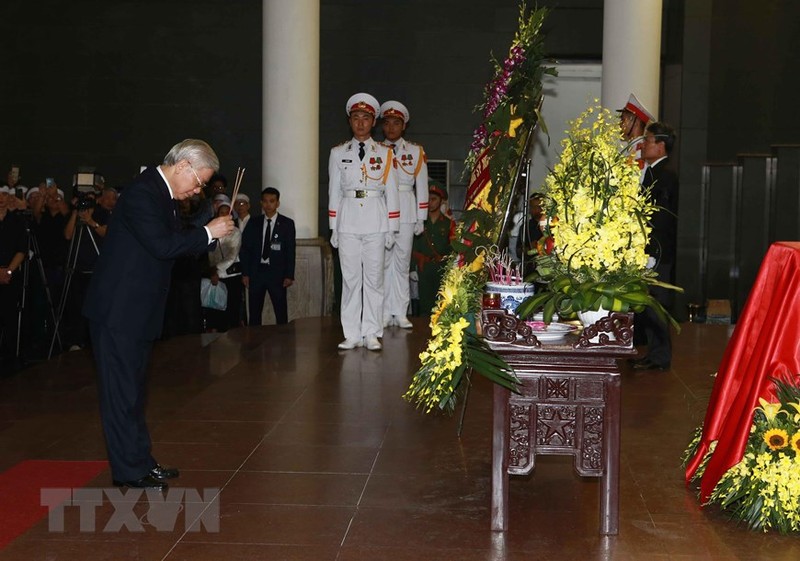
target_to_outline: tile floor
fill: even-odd
[[[491,385],[478,378],[470,396],[462,437],[456,435],[458,417],[426,416],[402,400],[428,328],[418,319],[413,330],[387,329],[383,352],[335,350],[341,331],[332,318],[298,320],[287,326],[234,330],[216,338],[189,336],[158,343],[153,354],[148,415],[156,456],[163,464],[181,467],[182,474],[165,500],[174,518],[154,520],[153,502],[143,497],[129,506],[127,519],[118,500],[132,502],[133,496],[104,497],[90,531],[82,531],[79,507],[65,508],[64,532],[49,531],[46,518],[0,552],[0,560],[121,560],[454,561],[581,560],[800,560],[798,538],[753,533],[732,523],[713,510],[700,510],[692,492],[684,487],[680,457],[694,427],[702,421],[716,368],[727,340],[727,326],[686,324],[676,340],[672,371],[660,373],[623,372],[623,413],[620,535],[605,537],[598,535],[598,480],[577,477],[568,458],[539,457],[534,475],[510,479],[510,529],[503,534],[490,532]],[[26,459],[96,460],[105,458],[89,352],[67,353],[0,381],[0,471]],[[89,488],[109,488],[107,471],[90,483]]]

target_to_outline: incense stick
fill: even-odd
[[[234,188],[231,199],[232,204],[235,204],[236,197],[237,197],[244,173],[246,168],[239,167],[237,171],[236,177],[234,185]]]

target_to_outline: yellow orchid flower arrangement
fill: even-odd
[[[475,328],[474,317],[480,311],[482,290],[486,280],[485,270],[472,271],[468,266],[458,266],[456,255],[448,268],[439,292],[439,296],[430,321],[431,335],[426,348],[419,356],[421,365],[404,397],[428,413],[437,410],[452,412],[455,406],[458,391],[468,368],[473,368],[488,379],[514,391],[518,382],[510,367],[492,351],[478,335]]]
[[[648,267],[646,248],[651,230],[648,222],[657,209],[647,192],[640,187],[638,166],[622,148],[622,140],[617,118],[596,103],[588,108],[572,122],[563,141],[560,159],[545,180],[543,209],[547,220],[545,237],[552,240],[552,252],[536,257],[536,271],[529,280],[546,285],[546,289],[521,304],[517,311],[522,318],[541,309],[548,323],[556,313],[565,318],[578,312],[602,309],[621,312],[640,311],[649,306],[678,330],[678,325],[657,300],[650,295],[649,287],[654,285],[683,292],[680,288],[658,280],[656,271]]]
[[[765,532],[775,530],[783,534],[800,532],[800,375],[796,375],[791,383],[773,378],[778,401],[772,402],[759,397],[759,406],[755,407],[750,431],[743,458],[723,475],[710,496],[708,503],[718,505],[734,519],[744,522],[752,529]],[[684,463],[695,454],[702,433],[701,426],[683,456]],[[699,481],[710,458],[716,449],[715,445],[704,459],[692,481]]]

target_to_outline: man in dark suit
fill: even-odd
[[[178,219],[175,202],[197,194],[219,166],[218,158],[210,146],[203,141],[189,139],[174,145],[160,166],[148,168],[123,190],[111,219],[86,297],[83,313],[89,319],[92,344],[97,369],[101,416],[114,485],[141,488],[167,489],[166,479],[178,477],[178,470],[160,466],[151,456],[151,442],[144,415],[146,369],[152,343],[161,332],[173,261],[182,254],[206,252],[213,240],[228,235],[234,227],[231,217],[220,217],[197,229],[183,230]]]
[[[652,231],[649,244],[646,250],[653,262],[660,281],[674,283],[677,239],[677,220],[679,187],[678,176],[668,165],[668,157],[674,145],[675,135],[673,128],[663,122],[654,122],[647,126],[643,143],[642,155],[646,164],[643,172],[642,187],[651,190],[651,198],[657,209],[651,218]],[[660,320],[652,309],[648,308],[635,318],[635,330],[643,332],[646,337],[648,349],[646,356],[632,363],[635,370],[668,370],[671,364],[671,342],[668,324]],[[658,287],[651,287],[651,294],[669,311],[673,301],[673,291]]]
[[[280,205],[280,193],[276,188],[268,187],[261,192],[261,204],[264,214],[250,219],[243,233],[240,257],[244,284],[249,290],[249,325],[257,326],[262,324],[262,310],[268,292],[274,309],[277,324],[284,324],[288,322],[287,288],[293,284],[294,279],[296,244],[295,226],[293,220],[276,212]]]

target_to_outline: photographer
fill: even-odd
[[[100,207],[93,194],[81,194],[83,195],[73,197],[71,202],[72,210],[70,217],[64,229],[64,236],[67,241],[72,240],[77,224],[88,227],[96,237],[104,238],[107,231],[107,224],[110,211],[103,207]],[[93,251],[94,255],[94,260],[96,260],[96,252]]]
[[[66,256],[67,246],[64,236],[64,229],[68,220],[69,210],[62,191],[54,181],[49,187],[46,183],[40,184],[39,189],[42,196],[31,209],[34,220],[34,230],[39,242],[40,257],[50,291],[54,299],[53,305],[58,306],[57,297],[61,292],[63,280],[63,267]]]
[[[86,292],[98,257],[101,243],[107,232],[107,214],[99,211],[93,194],[80,194],[72,198],[72,211],[63,232],[64,238],[70,242],[66,266],[70,281],[66,298],[61,325],[65,340],[65,347],[73,351],[88,346],[89,340],[88,321],[80,314]]]
[[[101,224],[102,232],[98,231],[99,235],[105,236],[106,225],[108,224],[111,215],[116,205],[118,197],[118,190],[112,187],[109,186],[103,187],[97,199],[94,213],[94,217],[97,222]]]
[[[0,361],[2,365],[1,372],[11,371],[16,359],[17,333],[17,314],[19,301],[22,291],[22,281],[20,273],[20,267],[24,259],[26,248],[26,239],[23,219],[15,213],[9,212],[9,206],[13,204],[13,195],[9,187],[0,187],[0,339],[2,343],[0,350]]]
[[[26,200],[28,188],[20,183],[19,168],[17,167],[12,167],[7,176],[7,181],[5,186],[8,190],[9,197],[7,205],[8,211],[24,211],[27,207]]]

